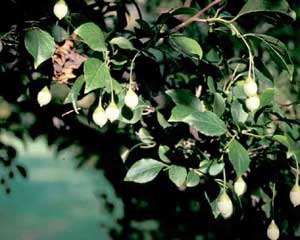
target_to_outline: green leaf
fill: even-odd
[[[214,93],[213,111],[218,117],[222,116],[225,110],[225,101],[223,97],[218,93]]]
[[[286,69],[290,76],[290,80],[292,80],[293,75],[294,71],[294,65],[290,57],[287,49],[283,42],[282,42],[278,39],[267,35],[254,33],[249,33],[243,36],[252,37],[261,41],[267,46],[274,61],[284,69]]]
[[[174,89],[166,91],[166,94],[170,96],[173,101],[176,105],[183,105],[189,107],[198,111],[201,111],[201,103],[200,101],[190,90],[186,89]]]
[[[77,108],[76,103],[81,89],[84,83],[84,76],[82,75],[78,77],[74,83],[71,90],[66,98],[64,102],[64,104],[72,103],[74,109],[77,114]]]
[[[187,106],[181,105],[176,105],[172,110],[171,115],[168,121],[171,122],[184,122],[183,120],[193,113],[197,111],[192,108],[191,108]]]
[[[118,98],[119,96],[119,101],[117,105],[118,105],[119,108],[122,108],[121,113],[121,117],[119,118],[119,122],[120,121],[127,124],[134,124],[141,120],[142,116],[143,108],[139,107],[138,107],[133,111],[132,111],[127,108],[123,108],[124,104],[124,97],[122,100],[120,95],[119,93]],[[139,104],[143,105],[140,99]]]
[[[261,108],[265,106],[269,105],[273,106],[274,105],[275,97],[275,89],[273,88],[267,88],[269,89],[265,89],[260,95],[260,102],[261,100],[260,106]]]
[[[92,50],[101,52],[106,50],[105,42],[103,32],[96,24],[89,22],[79,26],[75,31],[76,34],[80,36],[83,40]]]
[[[112,85],[112,90],[111,88],[111,84],[109,78],[105,78],[108,80],[106,81],[105,82],[105,88],[106,92],[110,93],[113,90],[115,94],[120,94],[123,89],[124,89],[120,83],[109,74],[110,79],[111,77]]]
[[[250,163],[249,153],[248,152],[237,140],[233,140],[230,144],[229,146],[229,150],[228,155],[229,153],[229,159],[231,163],[232,164],[237,176],[241,176],[248,168]]]
[[[215,83],[214,79],[210,76],[208,76],[207,79],[207,85],[210,92],[215,93],[216,91],[215,87]]]
[[[137,133],[138,136],[141,142],[145,144],[147,146],[152,145],[156,142],[154,142],[154,138],[151,135],[148,130],[142,127],[142,129],[141,127]]]
[[[160,158],[163,162],[169,163],[171,162],[169,158],[166,155],[166,153],[171,149],[168,146],[164,145],[160,145],[158,149],[158,153]]]
[[[214,162],[209,168],[209,175],[214,176],[216,176],[221,173],[224,168],[225,164],[224,163],[220,163]]]
[[[237,100],[234,100],[231,105],[231,113],[233,120],[237,123],[242,123],[246,122],[246,121],[248,117],[248,113],[244,111],[242,104]]]
[[[188,187],[193,187],[197,186],[200,182],[200,178],[198,174],[193,170],[190,170],[187,176],[186,185]]]
[[[174,89],[166,91],[166,94],[170,96],[173,101],[176,105],[172,110],[171,116],[169,120],[167,121],[172,122],[179,122],[181,121],[192,113],[201,111],[201,102],[197,97],[193,95],[191,91],[187,89]]]
[[[274,135],[273,137],[274,139],[282,144],[288,148],[289,148],[289,144],[286,136],[282,135]]]
[[[202,161],[201,161],[199,165],[199,169],[198,170],[202,173],[206,173],[204,174],[208,173],[208,170],[211,164],[211,161],[207,159],[206,159]]]
[[[189,125],[193,127],[198,131],[205,135],[210,136],[220,136],[224,134],[227,130],[225,124],[217,115],[212,112],[206,111],[208,112],[195,112],[184,118],[182,121],[189,124]]]
[[[162,114],[158,111],[157,112],[157,120],[160,126],[165,129],[166,128],[170,127],[171,126]]]
[[[110,40],[110,43],[113,45],[117,45],[119,48],[127,50],[133,50],[135,49],[131,42],[126,38],[121,36],[120,37],[116,37]]]
[[[96,89],[105,87],[109,82],[111,77],[110,74],[108,67],[101,61],[97,59],[93,58],[88,58],[84,63],[84,76],[86,84],[85,87],[85,93],[87,93],[91,91]]]
[[[27,31],[25,35],[25,39],[24,40],[27,51],[31,54],[34,59],[34,67],[35,69],[42,63],[48,59],[51,58],[54,53],[55,49],[55,44],[54,40],[50,35],[50,34],[38,28],[34,28]]]
[[[144,183],[152,181],[158,174],[160,172],[162,168],[166,166],[165,164],[156,160],[152,159],[141,159],[133,164],[128,171],[124,180],[127,181],[132,181],[138,183]]]
[[[203,55],[203,52],[201,47],[198,42],[191,38],[180,35],[174,35],[172,36],[171,37],[172,42],[175,46],[175,48],[184,53],[191,56],[195,56],[196,55],[199,60],[201,60]]]
[[[185,168],[180,166],[172,165],[169,169],[168,171],[170,180],[178,187],[182,186],[185,182],[187,176],[187,172]]]
[[[249,14],[261,14],[269,16],[269,17],[272,16],[278,19],[278,18],[283,17],[293,18],[291,10],[289,5],[287,1],[285,0],[248,0],[247,2],[240,11],[237,15],[237,17],[240,17]]]
[[[243,89],[244,81],[238,81],[233,88],[232,91],[234,97],[240,99],[246,99],[247,95],[246,97],[244,90]]]
[[[217,218],[220,213],[217,207],[218,196],[214,201],[211,201],[207,193],[205,192],[204,192],[206,200],[207,200],[211,208],[211,210],[213,214],[215,219]]]

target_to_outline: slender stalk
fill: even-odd
[[[135,61],[140,52],[137,52],[133,58],[131,64],[130,69],[129,82],[129,86],[131,89],[132,85],[132,81],[133,83],[132,77],[133,69]]]
[[[251,133],[250,133],[244,130],[241,132],[243,135],[247,135],[255,138],[261,138],[259,139],[266,137],[264,136],[259,135]]]
[[[230,24],[231,27],[237,35],[237,36],[241,38],[248,50],[249,56],[249,66],[248,77],[250,78],[252,73],[253,65],[254,67],[253,58],[254,58],[252,52],[251,48],[249,44],[246,40],[245,38],[233,24]]]
[[[227,182],[226,175],[225,166],[223,169],[223,183],[224,181],[223,188],[223,193],[227,192],[226,191],[226,186]]]
[[[296,169],[296,184],[299,184],[299,164],[296,156],[293,158],[295,159]]]
[[[274,219],[274,211],[275,205],[274,201],[275,203],[274,199],[275,201],[276,189],[276,185],[274,182],[272,190],[272,207],[271,205],[272,209],[272,215]]]

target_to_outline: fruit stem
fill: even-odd
[[[98,105],[99,106],[103,107],[102,106],[102,96],[100,95]]]
[[[249,56],[249,63],[248,78],[251,78],[252,73],[253,75],[253,79],[255,78],[254,71],[254,64],[253,57],[254,59],[251,48],[249,44],[244,37],[239,31],[236,26],[233,25],[235,24],[230,23],[230,26],[234,31],[237,35],[237,36],[241,38],[248,50]]]
[[[271,205],[272,209],[272,215],[274,219],[274,210],[275,204],[274,203],[276,192],[276,183],[274,183],[272,189],[272,207]]]
[[[243,129],[241,133],[244,135],[250,136],[256,138],[260,138],[261,139],[265,137],[265,136],[258,135],[256,134],[250,133],[244,130]]]
[[[223,188],[223,193],[227,192],[226,191],[226,183],[227,185],[226,175],[225,166],[223,169],[223,183],[224,181]]]
[[[104,54],[104,64],[108,67],[106,68],[110,69],[110,65],[109,67],[110,62],[109,55],[109,51],[106,51],[102,54]],[[111,102],[114,102],[114,95],[113,91],[114,91],[113,87],[113,83],[111,75],[109,78],[110,82],[111,94]]]
[[[130,70],[129,81],[129,88],[132,88],[132,82],[133,82],[132,78],[132,74],[135,61],[140,52],[137,52],[133,58],[131,62]]]
[[[113,87],[112,77],[108,78],[110,79],[111,93],[111,102],[114,102],[114,98]]]
[[[299,184],[299,164],[297,158],[297,156],[295,156],[294,159],[295,159],[296,169],[296,184]]]

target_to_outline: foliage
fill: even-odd
[[[78,157],[80,166],[96,155],[98,161],[96,167],[105,166],[108,175],[138,183],[170,181],[178,190],[195,191],[200,188],[202,197],[184,195],[191,201],[196,200],[211,207],[212,217],[220,218],[216,202],[220,193],[227,192],[231,198],[235,209],[233,219],[244,218],[246,223],[264,223],[264,227],[259,227],[253,238],[263,238],[269,221],[274,218],[285,236],[294,237],[298,223],[288,199],[288,190],[298,181],[300,154],[300,137],[298,77],[299,69],[293,65],[294,57],[284,43],[294,44],[293,36],[282,35],[286,28],[279,23],[290,24],[295,20],[295,13],[286,0],[259,0],[235,3],[231,1],[184,1],[192,5],[171,8],[148,21],[142,17],[147,5],[141,8],[133,1],[82,1],[68,2],[70,12],[59,22],[49,10],[53,8],[54,2],[48,0],[44,6],[46,11],[26,15],[21,19],[13,19],[3,26],[1,37],[1,79],[4,83],[1,92],[1,135],[11,131],[17,136],[47,134],[50,144],[56,144],[59,150],[74,144],[81,149]],[[242,175],[248,185],[247,193],[240,198],[234,193],[233,182]],[[53,100],[42,108],[37,103],[37,95],[45,86],[49,87]],[[258,87],[258,92],[253,96],[247,96],[243,89],[246,79],[254,81]],[[6,6],[30,13],[30,9],[22,9],[22,1],[9,2]],[[136,104],[128,104],[127,91],[132,89],[138,97]],[[99,106],[106,112],[97,116],[104,119],[95,120],[92,115]],[[3,146],[2,158],[14,158],[7,154],[9,147]],[[191,211],[195,214],[208,213],[202,208]],[[22,166],[17,166],[21,174],[25,176]],[[9,114],[3,114],[4,104]],[[231,238],[236,238],[240,235],[232,233]],[[253,105],[252,97],[256,101],[257,105]],[[7,55],[13,55],[12,62]]]

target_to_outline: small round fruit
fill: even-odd
[[[48,87],[46,86],[40,90],[37,96],[37,100],[39,104],[41,107],[46,105],[49,104],[52,98],[51,92],[50,91]]]
[[[95,123],[101,127],[102,127],[106,124],[108,120],[104,109],[103,109],[101,105],[99,105],[95,110],[93,113],[92,118]]]
[[[68,7],[65,1],[64,0],[60,0],[54,5],[53,10],[53,12],[56,17],[60,20],[64,18],[67,15],[68,11]]]
[[[139,99],[136,93],[130,88],[127,92],[125,96],[124,102],[125,100],[125,105],[132,109],[133,109],[138,105]]]
[[[244,94],[245,92],[246,96],[251,97],[257,95],[257,92],[258,88],[256,82],[251,78],[247,78],[243,86]]]
[[[221,214],[225,219],[230,217],[232,215],[233,211],[233,205],[231,200],[225,191],[219,198],[217,202],[217,207]]]
[[[247,97],[245,104],[246,102],[246,106],[248,110],[252,112],[258,109],[260,105],[260,100],[258,96],[256,95],[248,98]]]
[[[290,192],[290,195],[289,195],[291,203],[292,203],[294,207],[296,207],[300,205],[300,188],[297,182],[292,188]]]
[[[12,109],[9,103],[4,100],[5,101],[1,101],[0,104],[0,118],[1,120],[5,120],[9,118],[10,117],[12,113]]]
[[[270,240],[277,240],[279,238],[280,234],[280,233],[279,229],[274,220],[273,219],[267,229],[267,235]]]
[[[234,190],[237,195],[237,196],[241,196],[245,193],[247,189],[247,185],[245,181],[244,181],[242,177],[238,177],[234,184]]]
[[[105,111],[106,118],[107,117],[110,121],[111,122],[112,122],[118,119],[120,114],[120,110],[119,109],[113,100],[108,106]]]

